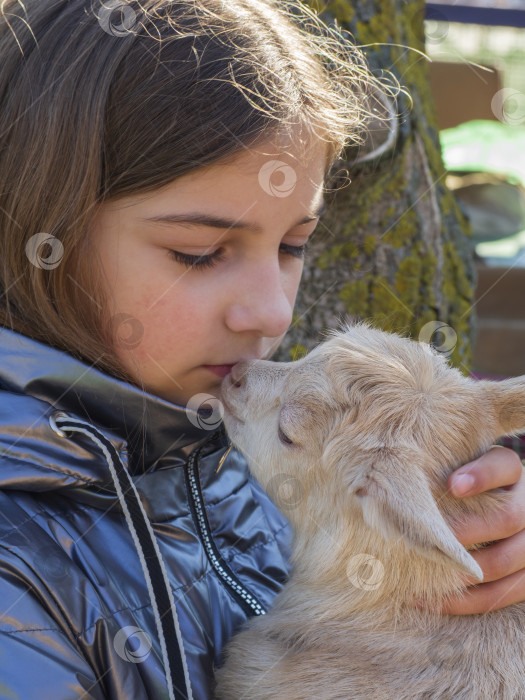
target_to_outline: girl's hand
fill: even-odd
[[[512,492],[512,498],[506,510],[490,516],[489,522],[478,516],[471,516],[465,525],[452,528],[459,542],[464,545],[500,540],[480,551],[470,553],[480,566],[484,575],[484,582],[471,586],[460,596],[441,608],[443,614],[459,615],[485,613],[525,600],[525,471],[517,454],[512,449],[494,446],[481,457],[460,467],[449,478],[448,485],[452,494],[458,497],[468,497],[498,487],[505,487]]]

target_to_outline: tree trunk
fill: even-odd
[[[465,373],[469,371],[474,330],[473,299],[475,271],[470,230],[452,194],[445,185],[445,172],[440,153],[436,115],[429,83],[428,61],[417,51],[387,44],[364,49],[373,71],[390,70],[413,97],[412,110],[406,96],[401,94],[397,105],[399,130],[394,147],[373,161],[354,163],[357,154],[345,154],[351,184],[336,193],[310,244],[292,325],[274,359],[283,360],[298,359],[323,339],[322,332],[350,316],[369,319],[377,327],[431,342]],[[424,51],[424,0],[337,0],[327,3],[316,0],[304,0],[329,23],[335,18],[343,28],[350,31],[359,45],[375,43],[398,44]]]

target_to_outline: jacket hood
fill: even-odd
[[[63,488],[98,486],[113,492],[113,487],[104,464],[89,441],[63,439],[52,427],[52,418],[59,410],[87,421],[99,430],[112,442],[130,475],[140,475],[184,464],[190,452],[201,443],[209,440],[213,432],[223,428],[222,422],[211,430],[200,423],[201,417],[195,412],[157,397],[86,364],[69,354],[9,329],[0,329],[0,489],[18,489],[30,491],[44,491]]]

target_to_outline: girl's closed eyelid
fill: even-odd
[[[189,255],[172,249],[168,251],[170,256],[177,262],[182,264],[189,268],[198,270],[199,269],[211,268],[220,262],[224,261],[225,257],[221,247],[212,253],[207,255]],[[306,243],[300,246],[294,246],[282,243],[279,248],[289,255],[300,259],[304,259],[308,244]]]
[[[179,252],[175,250],[169,250],[169,254],[175,261],[184,265],[189,268],[198,269],[210,268],[215,266],[220,261],[224,260],[224,256],[220,253],[221,249],[219,249],[210,255],[191,255]]]

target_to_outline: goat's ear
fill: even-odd
[[[431,493],[423,468],[417,468],[413,453],[403,457],[398,454],[394,456],[384,449],[377,457],[373,459],[358,481],[352,485],[352,493],[359,499],[365,521],[370,527],[382,533],[387,540],[402,537],[406,546],[435,561],[449,565],[482,581],[483,573],[476,561],[458,541],[442,516]]]
[[[521,376],[500,381],[488,381],[484,380],[478,382],[478,389],[481,391],[484,398],[489,397],[498,425],[496,429],[498,436],[525,431],[525,376]]]

